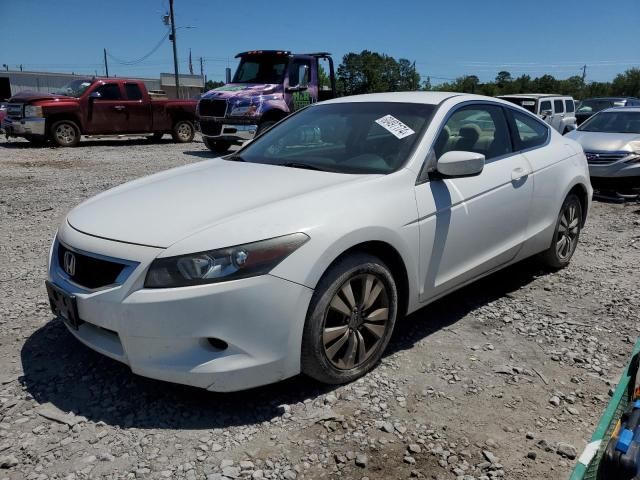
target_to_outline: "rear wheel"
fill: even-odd
[[[172,135],[173,141],[177,143],[188,143],[192,141],[194,137],[195,133],[195,129],[193,123],[189,121],[185,120],[180,120],[175,123],[173,128]]]
[[[557,269],[566,267],[569,263],[575,251],[578,242],[582,224],[582,206],[578,197],[574,194],[570,194],[564,201],[557,220],[552,242],[548,250],[541,254],[541,259],[547,266]]]
[[[80,142],[80,131],[75,122],[68,120],[62,120],[53,123],[50,129],[50,136],[53,141],[56,144],[61,147],[74,147]]]
[[[312,298],[305,325],[302,344],[301,365],[303,373],[324,383],[335,384],[349,382],[365,374],[373,368],[380,359],[392,334],[398,308],[398,296],[395,281],[387,266],[377,257],[362,252],[344,258],[330,268],[321,279]]]
[[[231,143],[227,141],[219,140],[214,140],[210,138],[203,137],[203,142],[208,149],[218,154],[222,154],[226,153],[229,149],[231,145]]]

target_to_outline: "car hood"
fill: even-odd
[[[612,133],[591,132],[575,130],[565,135],[569,138],[580,143],[585,151],[640,151],[640,134]]]
[[[11,103],[27,103],[44,100],[65,101],[78,101],[78,99],[74,97],[64,96],[66,95],[48,94],[37,92],[24,91],[18,93],[10,98],[9,101]]]
[[[204,94],[201,98],[212,99],[228,99],[266,95],[282,94],[283,90],[282,85],[276,84],[236,84],[232,83],[209,91]]]
[[[179,241],[238,215],[256,211],[279,202],[284,210],[296,208],[296,198],[367,176],[332,173],[260,164],[214,159],[167,171],[127,183],[98,195],[82,203],[69,213],[67,221],[73,228],[87,234],[113,240],[155,247],[166,248]],[[272,222],[279,220],[271,217]]]

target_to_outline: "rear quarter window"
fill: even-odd
[[[514,140],[517,150],[523,150],[544,145],[549,137],[549,128],[544,124],[528,115],[509,109],[509,111],[515,125]]]
[[[554,100],[554,112],[557,113],[564,113],[564,105],[562,100]]]
[[[575,111],[575,105],[573,100],[565,100],[565,102],[566,112],[567,112],[571,113]]]

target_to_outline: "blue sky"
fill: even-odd
[[[465,74],[477,74],[482,81],[493,79],[499,70],[509,70],[514,76],[525,73],[533,77],[547,73],[562,78],[581,73],[581,66],[587,63],[587,81],[606,81],[628,68],[640,66],[640,42],[637,27],[640,23],[639,0],[577,0],[566,2],[555,0],[516,1],[496,0],[472,1],[382,0],[263,1],[175,0],[176,25],[183,28],[178,30],[180,73],[188,73],[188,53],[191,46],[195,72],[199,72],[198,57],[204,57],[205,71],[209,79],[222,80],[226,66],[235,67],[234,55],[241,51],[255,49],[286,49],[299,52],[324,50],[332,52],[337,64],[346,52],[366,49],[415,60],[418,72],[436,83]],[[0,0],[1,33],[0,62],[15,70],[20,63],[27,70],[56,71],[103,74],[102,50],[105,46],[112,56],[125,60],[137,59],[148,53],[167,32],[160,18],[168,8],[168,0]],[[154,54],[138,65],[120,65],[110,58],[110,73],[158,78],[160,72],[173,72],[171,45],[167,39]]]

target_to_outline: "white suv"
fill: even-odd
[[[570,96],[565,96],[550,94],[515,94],[497,97],[518,105],[537,115],[559,132],[564,134],[577,128],[577,123],[575,113],[575,100]]]

